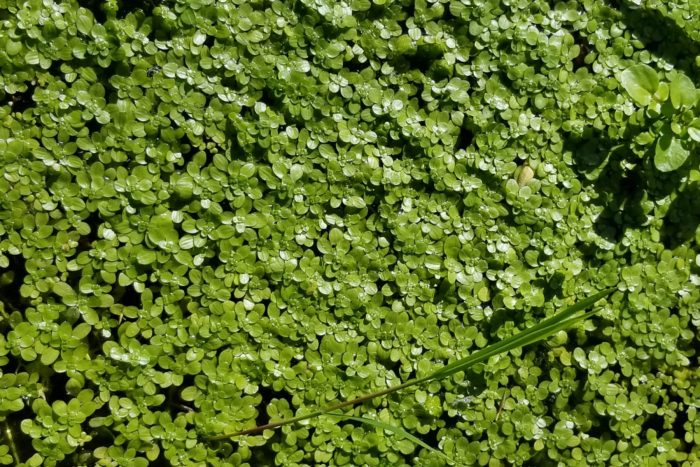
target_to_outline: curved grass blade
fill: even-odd
[[[343,408],[360,404],[378,397],[391,394],[406,388],[424,383],[433,380],[443,379],[458,372],[466,370],[478,363],[482,362],[495,355],[545,339],[551,335],[595,314],[598,311],[592,311],[576,316],[576,313],[589,307],[616,290],[616,287],[611,287],[576,303],[562,312],[544,320],[528,329],[508,338],[480,350],[469,356],[449,364],[426,376],[412,379],[400,384],[379,391],[341,402],[301,415],[287,419],[283,419],[233,433],[228,433],[209,437],[211,441],[227,439],[232,437],[253,434],[291,424],[333,412]]]
[[[366,424],[370,426],[388,431],[402,438],[407,439],[420,446],[439,456],[451,464],[456,464],[455,461],[444,453],[432,447],[420,439],[398,426],[393,425],[373,419],[362,417],[351,416],[336,412],[332,412],[325,414],[328,415],[343,418]]]
[[[474,365],[482,362],[495,355],[542,340],[555,333],[571,326],[575,323],[592,315],[595,311],[576,316],[578,312],[594,304],[599,300],[613,292],[617,288],[609,288],[571,306],[564,311],[544,320],[528,329],[501,341],[491,345],[455,362],[449,364],[426,377],[421,378],[421,382],[437,379],[442,379],[458,372],[467,370]]]

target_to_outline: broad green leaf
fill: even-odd
[[[303,175],[304,171],[303,166],[298,164],[293,164],[290,170],[290,175],[291,179],[295,182],[299,180]]]
[[[177,232],[174,228],[171,216],[164,214],[157,217],[153,218],[149,224],[147,233],[149,240],[159,247],[165,249],[169,249],[178,244],[179,236]]]
[[[94,22],[93,20],[92,13],[88,10],[84,8],[80,8],[77,13],[76,24],[78,31],[88,36],[92,28]]]
[[[75,296],[76,292],[65,282],[57,282],[53,287],[53,292],[62,297],[68,297]]]
[[[155,262],[156,258],[156,253],[151,250],[142,250],[137,253],[136,258],[137,262],[142,265],[147,265]]]
[[[683,74],[678,74],[670,84],[670,97],[674,108],[678,109],[684,106],[690,107],[694,105],[696,101],[696,97],[697,93],[694,85],[691,79],[687,76]]]
[[[92,328],[91,326],[85,323],[80,323],[74,328],[72,332],[72,336],[76,339],[83,339],[91,332]]]
[[[11,56],[17,55],[21,51],[23,47],[21,42],[16,42],[9,40],[8,39],[5,45],[5,50],[8,55]]]
[[[659,80],[656,71],[647,65],[643,64],[639,64],[633,66],[621,73],[621,83],[624,88],[637,103],[643,106],[647,106],[650,102],[652,96],[656,91],[659,85]]]
[[[689,155],[689,151],[682,146],[681,142],[676,139],[670,131],[662,134],[657,140],[654,159],[654,164],[657,169],[662,172],[669,172],[679,169],[685,162]]]
[[[459,240],[456,236],[450,236],[445,239],[444,247],[444,251],[448,258],[458,258],[462,246]]]
[[[700,116],[699,118],[695,118],[690,124],[688,128],[688,134],[691,139],[697,142],[700,142]]]
[[[50,365],[55,362],[60,355],[60,352],[56,349],[51,347],[47,347],[42,353],[40,361],[44,365]]]

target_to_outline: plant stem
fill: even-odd
[[[20,465],[20,457],[13,439],[12,430],[9,424],[5,420],[5,436],[11,451],[15,464],[16,465]]]
[[[391,394],[405,388],[430,381],[443,379],[461,371],[465,371],[474,365],[485,361],[491,357],[541,340],[562,329],[566,329],[573,324],[596,313],[596,311],[575,315],[581,311],[587,308],[614,291],[616,287],[610,287],[571,306],[564,311],[544,320],[528,329],[481,349],[466,357],[455,361],[421,378],[415,378],[392,387],[349,400],[318,409],[307,414],[272,422],[267,424],[236,432],[209,437],[210,440],[223,440],[233,437],[258,433],[312,418],[347,407],[354,406],[381,396]]]
[[[430,376],[421,378],[415,378],[398,385],[379,391],[361,396],[351,400],[345,401],[323,408],[317,410],[308,414],[302,415],[287,419],[269,423],[233,433],[214,436],[209,438],[211,440],[221,440],[233,437],[252,434],[259,433],[265,430],[274,429],[290,424],[319,416],[333,411],[363,403],[378,397],[391,394],[407,387],[422,383],[430,379]]]

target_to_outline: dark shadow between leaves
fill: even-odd
[[[656,200],[666,197],[678,188],[690,170],[689,164],[674,172],[662,173],[654,168],[652,148],[641,159],[630,151],[626,143],[638,135],[642,129],[629,125],[621,139],[613,139],[602,131],[588,126],[581,135],[571,135],[565,143],[565,150],[573,153],[574,169],[583,176],[581,180],[584,184],[593,185],[599,197],[595,202],[605,208],[594,224],[596,233],[611,242],[619,243],[627,229],[641,229],[646,221],[643,205],[644,200]],[[609,0],[608,4],[622,13],[621,20],[627,28],[652,54],[663,59],[688,76],[697,84],[698,66],[695,62],[695,57],[700,54],[700,43],[694,40],[671,19],[652,9],[638,8],[627,0]],[[698,223],[697,216],[691,214],[699,211],[693,204],[693,195],[697,200],[697,187],[692,187],[676,199],[664,221],[663,235],[665,245],[672,247],[689,240]]]
[[[700,222],[700,183],[694,182],[681,191],[671,204],[664,218],[664,223],[661,234],[662,240],[666,247],[672,249],[677,247],[693,238]]]
[[[656,10],[638,7],[628,0],[610,0],[609,4],[622,13],[622,21],[634,35],[638,39],[643,43],[645,48],[657,56],[672,64],[677,70],[681,70],[697,84],[700,68],[695,61],[695,57],[700,55],[700,43],[692,39],[685,30],[678,25],[675,21]]]
[[[603,211],[596,220],[594,227],[596,233],[607,240],[616,243],[622,239],[627,229],[641,229],[645,223],[647,216],[643,207],[644,200],[654,201],[667,197],[680,186],[690,170],[689,163],[674,172],[665,173],[658,171],[653,164],[653,152],[651,148],[641,159],[626,146],[623,140],[613,140],[599,130],[587,128],[583,137],[571,137],[565,143],[565,150],[572,152],[575,170],[582,175],[581,180],[585,185],[593,185],[599,198],[593,202],[603,207]],[[624,140],[630,141],[635,135],[636,128],[625,133]],[[687,206],[692,212],[692,206]]]

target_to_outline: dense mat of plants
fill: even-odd
[[[700,460],[700,388],[697,329],[700,322],[700,198],[699,143],[700,13],[695,0],[373,0],[12,1],[0,1],[0,360],[0,463],[31,465],[443,465],[444,460],[410,440],[356,421],[325,417],[226,442],[208,439],[419,377],[531,325],[579,299],[619,284],[597,316],[545,342],[493,358],[474,371],[359,406],[349,413],[398,426],[466,465],[696,465]]]

